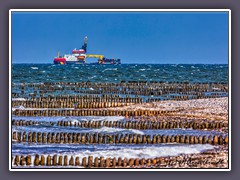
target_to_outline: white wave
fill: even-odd
[[[13,107],[12,110],[16,110],[16,109],[20,110],[24,110],[27,109],[23,106],[15,106],[17,107]]]
[[[78,154],[83,157],[90,156],[99,157],[101,156],[108,157],[137,158],[152,158],[164,156],[176,156],[182,154],[200,153],[204,150],[208,150],[213,149],[213,146],[208,144],[206,145],[202,145],[199,144],[195,145],[181,145],[174,147],[168,145],[159,147],[154,147],[134,148],[123,148],[118,150],[114,150],[94,151],[95,152],[87,150],[84,153]]]
[[[88,78],[88,79],[92,79],[96,77],[95,75],[93,76]]]
[[[183,145],[165,144],[166,145],[156,146],[144,146],[136,148],[122,147],[121,147],[117,149],[110,149],[93,151],[87,150],[75,153],[70,153],[60,154],[63,155],[68,155],[69,159],[72,156],[76,157],[77,156],[81,159],[84,157],[93,156],[93,158],[102,156],[106,158],[108,157],[112,158],[114,157],[119,158],[117,157],[126,158],[154,158],[158,157],[175,156],[182,154],[186,154],[199,153],[206,150],[210,150],[214,148],[214,146],[207,144],[202,145],[202,144],[187,145]]]
[[[31,69],[38,69],[38,67],[31,67]]]
[[[100,133],[104,132],[111,133],[123,131],[124,130],[117,128],[104,127],[106,126],[102,127],[99,129],[94,129],[93,132]]]
[[[43,121],[53,121],[68,120],[72,120],[73,122],[78,121],[110,121],[120,121],[124,119],[124,117],[122,116],[65,116],[67,117],[63,116],[47,117],[41,116],[33,117],[17,116],[13,116],[13,119],[19,120],[18,119],[26,120]],[[29,108],[25,108],[26,110],[31,109]],[[36,107],[35,109],[37,109]]]
[[[12,98],[12,101],[26,101],[26,99],[24,98]]]
[[[139,71],[145,71],[147,69],[139,69]]]
[[[126,117],[120,116],[103,116],[104,119],[102,120],[109,121],[117,121],[122,120]]]
[[[94,129],[93,132],[100,133],[113,133],[118,132],[129,131],[133,133],[138,134],[144,135],[144,133],[142,131],[134,129],[125,129],[117,128],[105,127],[105,126],[98,129]]]
[[[74,124],[79,122],[79,120],[75,119],[71,119],[70,121],[73,126]]]
[[[109,70],[112,71],[110,70],[115,70],[116,72],[117,68],[107,68],[102,71],[104,72]]]
[[[140,131],[141,130],[131,129],[127,129],[133,133],[137,134],[144,135],[144,132]]]

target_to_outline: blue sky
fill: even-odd
[[[72,49],[82,47],[84,36],[88,35],[88,53],[95,54],[103,54],[108,58],[121,58],[122,63],[141,63],[172,64],[187,64],[191,63],[202,64],[228,64],[228,12],[129,12],[34,12],[13,12],[12,17],[12,63],[51,63],[59,50],[62,54],[69,53]],[[94,62],[92,58],[86,62]]]

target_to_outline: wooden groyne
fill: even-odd
[[[228,145],[228,136],[218,135],[202,135],[197,136],[195,135],[164,135],[156,134],[151,137],[150,135],[130,134],[115,134],[87,133],[81,133],[59,132],[23,132],[19,131],[19,132],[14,131],[12,134],[12,140],[13,140],[19,143],[24,142],[32,143],[51,144],[55,143],[58,144],[123,144],[149,144],[172,143],[195,144],[201,144],[224,145]]]
[[[228,127],[228,123],[221,121],[215,121],[195,120],[175,121],[171,119],[172,120],[167,120],[155,122],[147,121],[93,121],[83,121],[73,122],[64,120],[55,122],[53,121],[46,122],[27,120],[29,121],[23,120],[12,120],[12,125],[17,126],[28,126],[44,124],[45,125],[70,127],[89,128],[95,128],[108,127],[112,128],[133,129],[137,129],[141,130],[150,129],[177,129],[181,128],[188,129],[199,129],[199,130],[203,129],[212,130],[216,129],[227,128]]]
[[[153,167],[164,168],[168,168],[173,166],[178,165],[178,167],[183,167],[187,164],[188,166],[192,166],[196,168],[199,163],[216,164],[215,154],[210,154],[206,156],[200,154],[187,156],[188,155],[170,156],[166,157],[146,158],[135,158],[113,157],[102,157],[104,156],[97,157],[89,156],[81,158],[79,156],[65,155],[41,155],[37,154],[33,155],[18,155],[12,156],[12,163],[14,169],[16,166],[25,167],[33,166],[36,167],[64,167],[68,166],[85,168],[122,168],[145,167]],[[222,163],[221,161],[217,163]]]
[[[82,110],[74,109],[47,109],[43,110],[39,109],[23,110],[17,109],[14,111],[12,111],[12,114],[18,116],[140,116],[144,115],[151,116],[164,115],[179,112],[181,111],[179,110],[135,110],[137,111],[131,110],[120,110],[100,109],[80,109]]]
[[[133,82],[109,83],[94,83],[87,81],[89,82],[74,82],[76,83],[64,82],[47,83],[37,84],[32,83],[24,84],[12,84],[13,89],[18,89],[21,93],[13,91],[12,97],[21,97],[25,94],[30,92],[28,91],[31,90],[31,94],[28,95],[31,97],[36,97],[38,93],[42,97],[49,96],[49,92],[54,97],[53,93],[58,91],[63,92],[71,91],[75,93],[79,93],[91,95],[101,94],[108,95],[108,94],[115,95],[124,95],[147,96],[163,96],[167,99],[182,100],[194,99],[207,98],[212,98],[221,97],[226,92],[228,92],[228,84],[224,83],[195,83],[191,84],[186,82],[181,83],[179,82],[170,82],[166,83],[162,82]],[[137,97],[131,101],[135,101],[137,103],[141,102],[141,99]],[[157,101],[157,99],[152,99],[146,100],[149,102],[153,101]],[[211,95],[205,95],[206,92],[211,92]],[[178,94],[177,96],[169,95],[171,94]],[[111,98],[109,98],[110,102],[112,101]]]

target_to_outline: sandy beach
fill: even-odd
[[[148,110],[177,111],[166,115],[174,117],[175,116],[187,118],[195,117],[196,118],[206,118],[209,120],[221,120],[228,121],[228,99],[227,97],[223,97],[221,98],[197,99],[192,100],[180,101],[174,101],[172,100],[157,102],[148,103],[136,104],[128,106],[112,108],[108,108],[108,109],[121,110],[130,110],[134,111],[139,110]]]

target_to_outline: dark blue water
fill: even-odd
[[[197,82],[221,82],[228,83],[228,65],[202,65],[190,64],[186,65],[176,64],[169,65],[165,64],[162,65],[158,64],[133,64],[111,65],[93,65],[89,64],[83,65],[64,65],[42,64],[12,64],[12,83],[31,83],[54,82],[78,82],[82,81],[101,82],[115,82],[117,83],[121,81],[153,81],[176,82],[188,82],[192,83]]]

